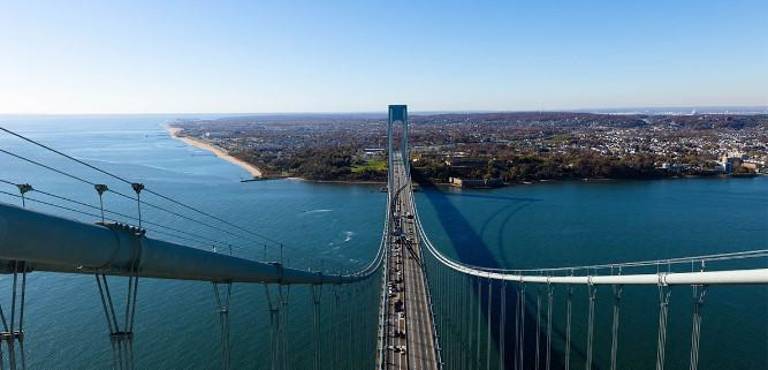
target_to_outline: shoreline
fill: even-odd
[[[235,157],[231,155],[224,150],[211,144],[195,138],[177,135],[183,130],[180,128],[166,125],[165,128],[169,135],[174,139],[176,139],[196,148],[210,152],[217,157],[233,164],[243,169],[251,175],[255,179],[263,179],[262,171],[257,167],[249,163]]]
[[[457,187],[450,183],[444,182],[434,183],[435,187],[472,190],[490,190],[507,188],[519,186],[532,186],[550,184],[577,183],[592,184],[606,184],[622,182],[640,182],[690,180],[707,180],[748,179],[764,176],[768,177],[768,174],[753,174],[749,176],[741,176],[721,175],[693,175],[675,176],[652,178],[592,178],[570,179],[549,179],[526,181],[518,181],[506,183],[503,185],[495,187]]]
[[[178,135],[183,129],[176,127],[165,125],[165,129],[171,137],[199,149],[213,153],[217,157],[240,167],[249,173],[254,178],[244,181],[276,179],[280,179],[318,183],[335,184],[360,185],[379,185],[386,184],[386,181],[365,181],[343,180],[314,180],[293,176],[277,177],[273,178],[269,177],[264,177],[263,172],[257,167],[247,162],[237,158],[231,155],[224,150],[214,145],[192,137]],[[681,176],[674,176],[649,179],[623,179],[601,178],[565,179],[552,179],[542,180],[511,182],[498,187],[490,188],[466,188],[476,190],[485,190],[510,187],[524,185],[532,185],[552,182],[556,183],[571,182],[598,183],[620,181],[674,180],[679,179],[721,178],[729,178],[733,176],[715,175],[710,176],[700,175],[685,175]],[[463,188],[456,187],[449,183],[433,183],[438,187],[449,187],[459,189]],[[768,175],[759,173],[749,177],[767,176]],[[734,176],[735,179],[741,176]]]
[[[347,180],[315,180],[298,177],[292,176],[294,177],[285,177],[284,179],[296,181],[300,181],[317,183],[326,184],[336,184],[359,185],[386,185],[388,181],[377,181],[367,180],[363,181]]]

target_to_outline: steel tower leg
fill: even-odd
[[[8,365],[11,369],[15,369],[17,365],[17,353],[19,357],[21,369],[25,368],[25,357],[23,344],[24,334],[23,328],[26,296],[26,274],[28,270],[25,263],[20,261],[13,261],[8,263],[7,270],[12,274],[11,283],[10,316],[6,316],[6,313],[0,305],[0,321],[2,321],[2,327],[0,333],[0,366],[3,366],[3,343],[7,344]]]

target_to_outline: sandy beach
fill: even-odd
[[[260,169],[244,161],[230,155],[222,149],[198,139],[182,136],[178,136],[178,133],[182,130],[181,128],[166,126],[166,129],[171,137],[182,141],[187,144],[203,150],[209,151],[218,157],[236,165],[244,169],[255,178],[261,178],[262,176]]]

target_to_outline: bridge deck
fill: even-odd
[[[421,258],[418,246],[418,234],[413,221],[408,215],[413,215],[413,211],[406,200],[406,194],[411,191],[404,169],[400,161],[394,161],[393,171],[394,179],[394,190],[402,189],[394,204],[391,217],[393,234],[390,250],[389,269],[389,312],[387,322],[388,328],[387,369],[402,369],[435,370],[439,368],[435,348],[433,319],[429,305],[424,273],[421,267]]]

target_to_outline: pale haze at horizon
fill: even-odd
[[[105,2],[97,3],[0,1],[0,114],[264,112],[345,112],[380,111],[386,104],[404,102],[422,111],[575,109],[653,106],[768,106],[768,1],[740,1],[554,2],[526,1],[492,2],[290,2],[270,1],[186,2]]]

